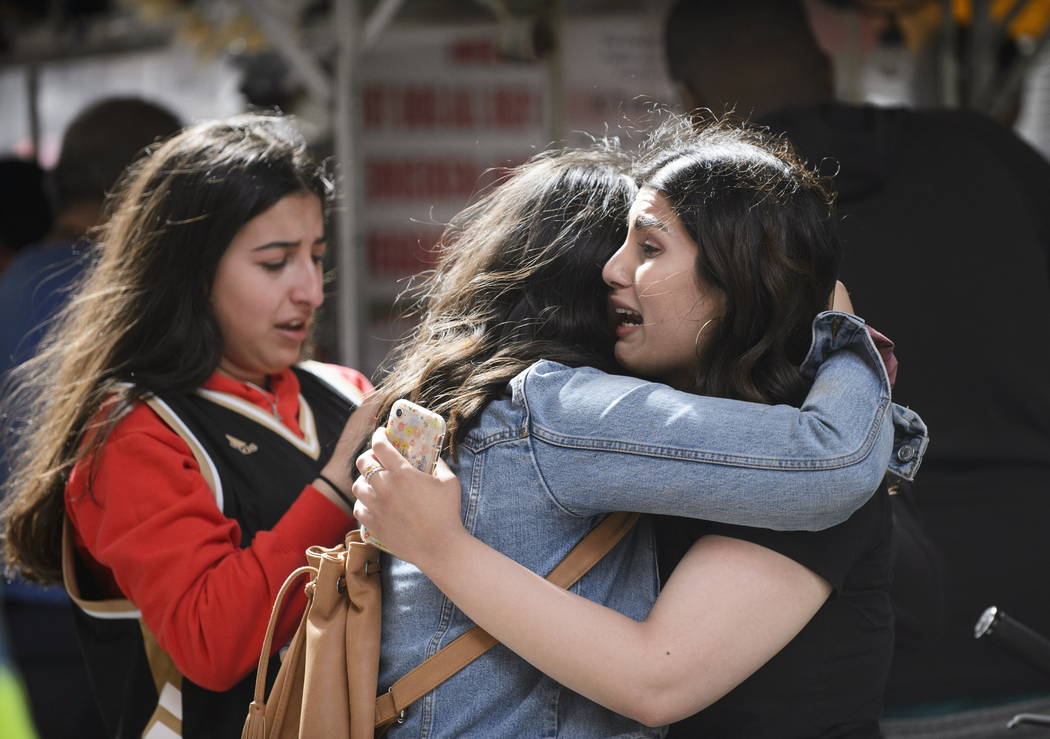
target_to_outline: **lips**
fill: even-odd
[[[635,310],[619,303],[615,300],[611,301],[614,330],[618,338],[623,338],[644,324],[642,314]]]
[[[298,341],[304,341],[309,331],[310,323],[309,319],[293,319],[291,320],[275,324],[275,328],[292,338]]]
[[[614,311],[619,325],[630,326],[642,325],[642,315],[638,312],[628,308],[620,307],[615,307]]]

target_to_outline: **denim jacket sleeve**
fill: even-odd
[[[512,382],[512,393],[525,407],[534,464],[554,503],[572,515],[582,516],[617,510],[667,514],[782,530],[818,530],[840,523],[867,500],[889,470],[911,480],[926,448],[925,426],[914,412],[892,407],[888,377],[861,318],[830,311],[820,314],[813,323],[813,344],[801,369],[814,383],[801,408],[784,405],[768,405],[693,395],[654,382],[540,361]],[[895,439],[894,418],[901,424]]]

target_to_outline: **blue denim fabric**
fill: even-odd
[[[621,510],[672,514],[781,529],[820,529],[842,521],[872,495],[890,464],[900,476],[913,476],[925,444],[925,428],[913,413],[896,446],[915,449],[905,465],[890,460],[894,442],[889,383],[881,362],[860,318],[828,312],[814,321],[814,344],[804,370],[814,376],[814,385],[802,408],[756,404],[686,394],[652,382],[540,361],[512,380],[504,397],[491,402],[461,445],[459,462],[450,464],[461,480],[463,523],[473,535],[536,572],[547,574],[606,513]],[[504,647],[499,645],[407,709],[405,724],[393,727],[391,737],[657,737],[664,733],[603,709],[540,673]],[[473,624],[414,566],[384,554],[381,691]],[[644,517],[619,545],[572,588],[575,592],[641,621],[657,597],[658,581],[651,525]]]

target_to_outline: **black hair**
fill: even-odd
[[[325,203],[332,189],[322,170],[310,157],[303,139],[291,122],[278,116],[246,115],[194,126],[173,137],[128,170],[108,208],[112,213],[99,231],[93,264],[46,335],[39,354],[16,370],[20,385],[8,407],[28,409],[20,417],[29,419],[9,457],[15,464],[3,513],[5,556],[27,577],[44,582],[59,582],[64,486],[71,467],[100,450],[113,427],[136,400],[149,393],[196,388],[218,367],[224,343],[211,307],[211,290],[218,263],[239,229],[288,195],[311,192]]]
[[[724,297],[724,314],[711,325],[690,390],[701,394],[770,403],[799,403],[808,388],[798,369],[810,344],[812,318],[827,307],[835,283],[842,252],[836,226],[832,194],[821,179],[802,164],[786,141],[773,137],[761,129],[712,121],[696,132],[685,120],[675,119],[655,134],[641,162],[640,184],[662,193],[698,248],[695,273],[699,284],[720,290]]]

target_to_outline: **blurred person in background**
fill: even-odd
[[[63,303],[70,286],[80,274],[86,260],[89,233],[101,220],[106,193],[113,187],[122,171],[150,145],[178,130],[182,125],[175,115],[159,105],[136,98],[106,98],[89,105],[72,120],[63,135],[58,161],[49,174],[49,185],[54,197],[54,218],[49,230],[39,243],[26,246],[12,262],[0,281],[0,311],[9,318],[0,327],[0,373],[32,357],[49,320]]]
[[[102,220],[104,199],[123,171],[148,146],[178,130],[181,124],[174,114],[159,105],[136,98],[107,98],[89,105],[72,120],[63,136],[58,162],[50,172],[50,186],[55,202],[53,224],[39,243],[22,248],[0,279],[0,382],[0,399],[7,395],[10,369],[32,357],[50,321],[65,303],[70,290],[91,258],[90,233]],[[105,736],[76,641],[69,597],[60,587],[44,588],[16,579],[6,587],[4,609],[11,639],[12,658],[24,678],[37,731],[45,738]],[[11,461],[8,456],[13,439],[5,438],[0,468],[0,483],[5,482]],[[5,418],[5,432],[18,432]]]
[[[1050,709],[1046,677],[973,637],[974,622],[992,604],[1050,636],[1050,592],[1041,584],[1050,567],[1050,550],[1044,544],[1050,509],[1050,332],[1046,319],[1050,314],[1050,165],[1010,130],[975,112],[956,110],[910,110],[835,102],[830,61],[813,36],[803,3],[783,0],[741,0],[731,3],[684,0],[673,5],[664,23],[668,69],[687,107],[734,110],[787,135],[810,164],[834,171],[845,253],[840,274],[869,319],[896,340],[904,367],[895,389],[895,401],[921,408],[933,438],[921,481],[909,490],[902,485],[895,500],[897,566],[894,593],[898,640],[887,695],[887,736],[959,737],[962,720],[971,736],[997,737],[1014,712]],[[920,520],[927,538],[914,528]]]
[[[16,157],[5,157],[0,160],[0,275],[4,272],[11,261],[21,249],[42,239],[51,227],[51,209],[45,188],[43,169],[34,162],[23,160]]]

